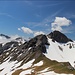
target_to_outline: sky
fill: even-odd
[[[33,37],[39,34],[48,34],[53,31],[56,30],[60,31],[65,34],[70,38],[74,40],[75,40],[75,1],[73,0],[62,0],[64,1],[58,0],[0,0],[0,33],[10,35],[17,35],[27,37],[25,38]]]

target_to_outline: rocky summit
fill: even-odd
[[[73,40],[70,39],[66,37],[68,36],[66,36],[62,33],[58,31],[55,31],[51,32],[49,35],[48,33],[48,37],[60,43],[66,43]]]
[[[70,39],[65,35],[62,33],[58,31],[54,31],[47,35],[43,35],[43,34],[36,36],[27,41],[24,39],[20,37],[14,38],[16,39],[9,40],[7,38],[7,42],[3,42],[3,44],[1,41],[0,48],[0,75],[75,75],[75,42]],[[8,38],[10,39],[12,37]]]

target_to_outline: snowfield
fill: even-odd
[[[18,63],[17,61],[11,62],[8,61],[11,59],[8,59],[8,60],[0,65],[0,70],[2,70],[0,73],[0,75],[6,75],[4,74],[8,75],[12,75],[12,73],[19,69],[25,69],[31,67],[33,62],[35,59],[32,60],[22,66],[18,68],[16,67],[20,66],[20,65],[22,61]],[[28,70],[30,71],[25,70],[27,71],[24,73],[31,71],[30,72],[32,71]]]
[[[22,61],[18,63],[18,61],[10,62],[8,61],[11,59],[8,59],[8,60],[1,64],[0,66],[0,70],[2,70],[0,73],[0,75],[6,75],[4,74],[8,75],[12,75],[12,73],[19,69],[26,69],[30,67],[31,67],[33,62],[36,60],[34,59],[32,60],[22,66],[18,68],[17,68],[21,63]],[[20,74],[20,75],[31,74],[32,69],[27,69],[29,70],[22,71]],[[34,66],[39,66],[43,65],[43,61],[40,61],[40,62],[32,66]]]
[[[5,74],[7,75],[11,75],[12,74],[11,70],[12,72],[14,66],[15,69],[16,65],[14,65],[18,62],[17,61],[13,62],[9,62],[10,59],[8,59],[8,60],[0,65],[0,70],[2,70],[0,73],[0,75],[5,75]]]
[[[61,44],[55,41],[56,42],[52,42],[52,41],[53,40],[48,38],[48,41],[50,45],[46,47],[47,51],[46,55],[45,53],[44,55],[48,58],[52,60],[55,60],[59,62],[69,62],[72,66],[73,68],[75,64],[74,62],[75,60],[75,48],[74,47],[70,48],[69,49],[69,44],[73,44],[71,43],[75,44],[75,43],[71,42],[69,42],[66,44]],[[59,48],[60,46],[62,49],[62,50]]]

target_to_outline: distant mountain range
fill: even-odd
[[[1,41],[0,46],[0,75],[75,75],[75,42],[62,33],[58,31],[54,31],[50,33],[51,34],[45,35],[41,34],[41,35],[36,36],[33,38],[27,41],[21,37],[16,37],[18,38],[12,39],[11,38],[11,37],[8,36],[3,34],[0,34],[0,37],[4,37],[8,40],[7,41],[2,43]],[[10,38],[11,40],[9,40]]]
[[[6,39],[10,39],[10,37],[4,34],[0,34],[1,37],[5,37]]]

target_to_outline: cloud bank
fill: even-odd
[[[31,29],[23,26],[24,27],[18,28],[18,30],[22,30],[24,33],[28,34],[32,34],[33,32]]]
[[[38,31],[34,33],[34,37],[35,36],[42,34],[46,34],[42,31]]]
[[[52,26],[51,30],[54,31],[54,30],[63,31],[62,27],[67,26],[68,26],[73,23],[68,19],[64,17],[56,17],[53,23],[51,23],[51,28]]]
[[[42,34],[46,34],[42,31],[34,31],[29,28],[23,26],[23,27],[17,29],[20,31],[22,31],[27,34],[33,34],[35,36]]]

